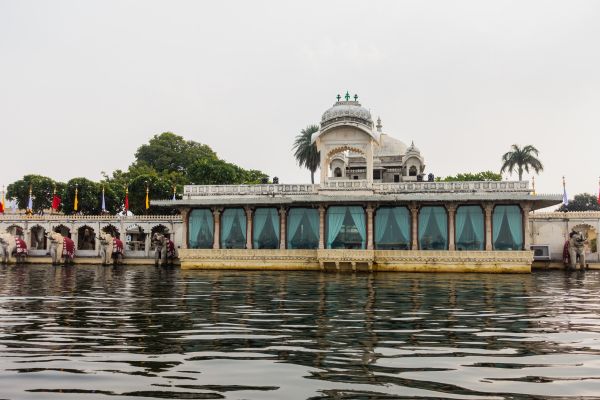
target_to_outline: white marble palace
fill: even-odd
[[[182,200],[166,200],[153,203],[178,208],[183,216],[183,239],[180,259],[183,268],[294,269],[339,269],[393,271],[443,271],[530,272],[534,254],[529,249],[529,211],[561,203],[561,196],[534,194],[526,181],[478,182],[433,182],[433,176],[425,174],[425,160],[414,143],[408,146],[384,132],[380,119],[375,126],[369,111],[347,95],[322,114],[320,130],[311,137],[320,152],[320,184],[209,185],[186,186]]]

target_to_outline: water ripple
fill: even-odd
[[[531,275],[419,274],[329,274],[293,272],[197,271],[163,270],[150,267],[87,267],[16,266],[0,268],[0,399],[105,399],[109,398],[188,399],[402,399],[414,398],[485,399],[597,398],[600,393],[600,304],[596,301],[600,286],[600,272],[579,273],[545,272]]]

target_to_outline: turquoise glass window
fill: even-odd
[[[221,226],[220,224],[221,232],[220,238],[221,244],[221,248],[230,249],[241,249],[246,248],[246,227],[247,225],[245,211],[241,208],[232,208],[228,209],[225,209],[221,217]]]
[[[520,207],[516,205],[499,205],[494,208],[492,225],[493,231],[492,237],[494,250],[523,250],[523,236],[522,215]]]
[[[411,220],[409,210],[405,207],[381,207],[376,210],[374,225],[375,249],[400,250],[406,250],[410,249],[411,233]]]
[[[275,208],[257,208],[254,213],[253,220],[253,249],[275,249],[279,248],[280,224],[278,210]]]
[[[328,208],[326,216],[327,240],[326,248],[330,249],[366,249],[366,222],[364,209],[359,206],[333,206]]]
[[[319,215],[318,210],[310,208],[292,208],[288,211],[287,220],[287,249],[314,249],[318,248],[319,240]]]
[[[484,233],[484,215],[480,206],[474,205],[470,206],[458,206],[455,217],[455,244],[457,250],[483,250],[485,238]]]
[[[447,213],[445,208],[440,206],[424,206],[419,210],[418,225],[418,231],[419,249],[424,250],[448,250],[448,228]]]
[[[189,216],[189,223],[188,228],[189,236],[188,247],[192,249],[209,249],[213,247],[214,237],[214,221],[212,211],[209,209],[193,209]]]

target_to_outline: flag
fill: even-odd
[[[597,201],[600,206],[600,178],[599,180],[599,186],[598,195],[598,199]]]
[[[172,200],[175,201],[176,199],[176,186],[174,186],[173,189],[173,195]]]
[[[3,190],[2,194],[2,198],[0,202],[0,213],[2,213],[2,215],[5,211],[5,194]]]
[[[146,188],[146,193],[145,204],[145,208],[146,210],[149,209],[150,204],[149,197],[149,190],[150,189]]]
[[[563,205],[568,206],[569,202],[566,189],[566,185],[564,177],[563,178],[563,199],[562,201]]]
[[[101,211],[104,212],[106,212],[105,195],[105,191],[103,187],[102,192],[101,207]]]
[[[124,203],[125,211],[125,215],[129,214],[128,213],[129,207],[128,190],[129,189],[126,189],[126,193]]]
[[[61,202],[61,198],[55,193],[53,195],[52,206],[51,206],[53,210],[58,211],[58,209],[60,206]]]
[[[78,188],[76,188],[75,193],[74,204],[73,209],[74,207],[74,211],[78,211]]]
[[[33,205],[32,192],[30,188],[28,203],[27,208],[27,210],[32,211],[33,209]]]

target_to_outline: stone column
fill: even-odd
[[[372,183],[373,181],[373,147],[372,142],[367,145],[365,157],[366,159],[366,178],[367,182]]]
[[[251,207],[245,207],[246,216],[247,220],[246,241],[246,248],[248,249],[252,249],[252,233],[253,219],[253,215],[252,213],[253,211]]]
[[[373,250],[374,248],[374,239],[373,235],[374,231],[373,226],[373,220],[374,210],[373,206],[369,204],[366,208],[367,218],[367,250]]]
[[[73,240],[74,244],[74,251],[77,252],[78,248],[78,228],[77,230],[74,226],[72,230],[71,228],[71,239]]]
[[[183,232],[182,239],[181,248],[186,249],[188,248],[189,244],[189,221],[191,210],[190,208],[182,208],[181,211],[182,221],[184,226],[183,227],[184,231]],[[171,232],[174,232],[173,228]]]
[[[319,208],[319,249],[324,249],[325,247],[325,214],[326,208],[322,205],[320,205]]]
[[[411,203],[409,207],[411,214],[411,243],[412,241],[411,250],[418,250],[418,212],[419,208],[415,203]]]
[[[287,213],[286,208],[282,207],[279,209],[280,221],[280,244],[279,248],[283,250],[284,249],[286,249],[286,223]]]
[[[321,184],[325,183],[325,182],[327,178],[329,167],[328,162],[328,158],[326,154],[326,149],[321,149],[320,152],[320,182]]]
[[[530,250],[530,246],[531,240],[530,235],[529,218],[529,214],[531,210],[531,205],[528,203],[523,203],[521,206],[522,211],[523,237],[523,244],[524,250]]]
[[[220,219],[221,211],[219,208],[215,208],[212,210],[213,214],[214,221],[213,240],[213,249],[219,249],[220,247]]]
[[[448,214],[448,233],[449,237],[448,248],[451,252],[452,251],[456,250],[455,241],[455,215],[457,207],[455,204],[447,204],[446,206]]]
[[[489,203],[484,203],[485,221],[485,251],[493,251],[492,240],[492,220],[493,204]]]
[[[145,255],[148,259],[150,257],[152,233],[150,231],[145,234]]]

